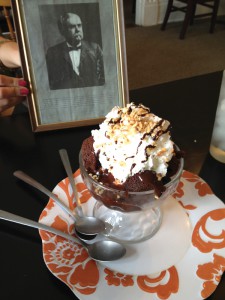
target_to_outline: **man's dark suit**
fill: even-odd
[[[70,60],[69,49],[67,43],[63,42],[59,44],[49,48],[47,51],[46,58],[48,73],[50,89],[54,90],[57,89],[64,89],[82,87],[87,87],[104,85],[105,81],[104,76],[104,69],[103,62],[102,51],[99,45],[95,43],[90,43],[82,40],[81,46],[81,50],[79,71],[80,75],[79,76],[74,72],[71,59]]]

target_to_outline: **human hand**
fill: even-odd
[[[0,75],[0,113],[11,107],[12,107],[22,102],[29,93],[29,91],[27,87],[26,88],[27,82],[20,78],[16,78],[3,75]]]

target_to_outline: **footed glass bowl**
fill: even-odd
[[[179,168],[177,172],[165,186],[166,188],[162,195],[157,199],[153,190],[142,192],[131,192],[114,189],[104,185],[95,180],[88,173],[84,167],[82,157],[80,152],[79,160],[81,175],[86,186],[92,195],[97,201],[94,208],[94,216],[103,220],[106,225],[105,235],[109,237],[110,239],[125,243],[134,243],[146,240],[152,237],[159,230],[162,220],[162,212],[160,207],[163,201],[175,191],[180,180],[183,169],[184,160],[181,157]]]

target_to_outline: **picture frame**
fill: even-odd
[[[123,0],[11,0],[17,40],[20,49],[23,77],[29,82],[30,93],[28,97],[28,106],[33,132],[61,129],[98,124],[102,121],[107,113],[115,106],[125,106],[129,101],[124,21]],[[81,42],[81,49],[75,50],[69,50],[65,47],[70,47],[77,43],[78,38]],[[83,34],[73,32],[78,30],[77,26],[81,26]],[[89,59],[85,64],[85,60],[89,53]]]

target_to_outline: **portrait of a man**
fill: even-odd
[[[126,57],[124,32],[122,2],[111,0],[89,0],[85,1],[75,0],[21,0],[20,8],[15,16],[24,20],[19,25],[18,43],[24,48],[22,58],[24,75],[30,80],[30,88],[29,109],[35,131],[41,131],[65,128],[87,126],[99,123],[113,106],[125,104],[129,100],[126,66]]]
[[[57,25],[60,35],[65,39],[61,42],[48,48],[46,54],[46,60],[49,83],[50,90],[75,88],[101,86],[105,84],[103,56],[102,49],[98,43],[87,40],[85,40],[82,21],[79,15],[73,11],[68,11],[59,16]]]

